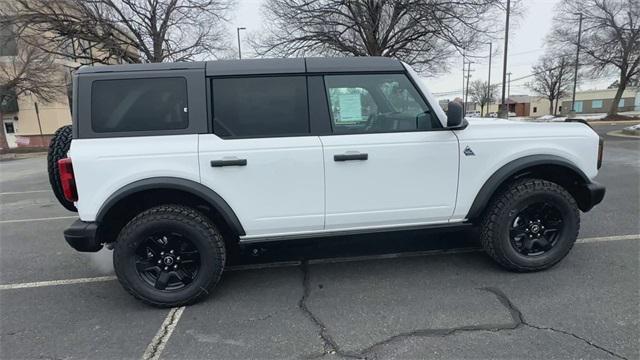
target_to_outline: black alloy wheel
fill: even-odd
[[[136,269],[140,277],[149,285],[159,290],[170,291],[175,291],[183,288],[194,281],[199,274],[201,261],[200,254],[194,244],[187,238],[181,234],[173,232],[164,234],[156,234],[148,238],[140,244],[136,250]]]
[[[517,214],[511,225],[510,234],[511,243],[515,250],[519,253],[526,256],[539,256],[549,251],[555,246],[562,235],[562,231],[564,226],[564,221],[560,210],[555,206],[547,202],[536,202],[528,206]]]

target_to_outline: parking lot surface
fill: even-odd
[[[588,214],[583,214],[579,241],[566,259],[549,271],[527,274],[506,273],[479,250],[474,231],[434,235],[417,232],[392,233],[273,244],[236,250],[221,283],[207,300],[186,308],[158,309],[145,306],[128,295],[114,278],[108,249],[95,254],[76,253],[63,241],[62,232],[77,216],[61,208],[49,188],[44,157],[38,157],[0,162],[0,359],[244,359],[353,358],[408,359],[510,358],[525,359],[640,359],[640,306],[640,140],[606,136],[605,161],[597,180],[608,187],[604,202]],[[595,126],[602,135],[621,126]]]

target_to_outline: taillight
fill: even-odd
[[[69,158],[59,159],[58,162],[59,176],[61,185],[63,190],[64,197],[69,201],[74,202],[78,200],[78,196],[77,191],[71,159]]]
[[[603,153],[604,141],[603,137],[600,137],[599,142],[598,152],[597,169],[600,169],[602,165],[603,157]]]

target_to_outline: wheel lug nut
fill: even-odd
[[[160,254],[161,256],[165,254],[166,253],[162,252]]]
[[[158,260],[157,263],[160,264],[161,264],[161,260]]]
[[[174,250],[170,250],[170,253],[173,254],[174,254]]]
[[[166,272],[168,269],[168,268],[166,265],[164,269]]]
[[[180,260],[181,259],[179,255],[177,258],[176,256],[176,260]]]
[[[174,265],[174,269],[177,269],[178,267],[178,265]]]

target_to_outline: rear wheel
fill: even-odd
[[[482,221],[481,242],[486,252],[501,265],[509,270],[522,272],[543,270],[554,265],[565,257],[574,245],[578,234],[580,222],[579,211],[574,199],[565,189],[555,183],[539,179],[522,179],[511,184],[494,198],[489,205]]]
[[[119,235],[114,248],[114,267],[119,280],[123,287],[135,297],[151,305],[162,307],[173,307],[193,303],[210,292],[219,281],[225,264],[225,248],[223,239],[216,227],[210,220],[196,210],[178,205],[163,205],[148,210],[138,215],[125,226]]]
[[[73,202],[70,201],[65,198],[60,180],[59,171],[57,164],[58,160],[66,158],[72,141],[72,125],[68,125],[60,128],[54,133],[49,145],[47,157],[47,164],[49,181],[55,196],[63,207],[70,211],[76,212],[77,210]]]

